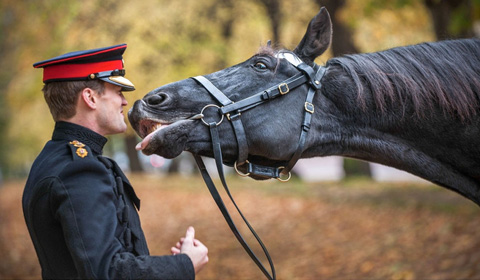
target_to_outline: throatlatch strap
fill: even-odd
[[[314,111],[313,99],[316,93],[316,91],[321,89],[322,85],[320,81],[323,77],[326,71],[324,67],[321,67],[315,72],[312,67],[311,67],[306,64],[302,63],[297,66],[298,70],[299,69],[309,77],[309,87],[304,105],[304,118],[301,127],[301,133],[299,138],[299,142],[296,150],[289,162],[287,167],[281,172],[287,174],[291,170],[302,155],[308,132],[309,132],[312,118]]]
[[[295,152],[289,162],[287,166],[282,172],[286,174],[293,168],[296,163],[300,158],[303,152],[308,132],[309,133],[312,116],[314,111],[313,98],[316,92],[313,88],[309,88],[308,91],[306,101],[304,107],[305,110],[303,122],[301,127],[301,131],[297,148]]]
[[[194,155],[197,164],[201,172],[203,178],[213,198],[225,219],[231,230],[244,249],[268,279],[272,280],[276,279],[276,275],[274,265],[267,249],[253,228],[249,223],[237,205],[230,192],[225,179],[223,168],[223,163],[219,138],[216,123],[210,123],[209,126],[212,139],[214,155],[219,176],[226,192],[236,209],[256,239],[258,243],[262,248],[265,255],[270,265],[272,274],[269,273],[241,235],[231,217],[206,168],[200,156]]]

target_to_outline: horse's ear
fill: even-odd
[[[303,38],[299,44],[294,51],[302,60],[308,64],[312,63],[315,59],[317,57],[322,54],[327,50],[330,45],[332,37],[332,25],[329,13],[323,6],[318,14],[313,18],[309,24],[306,32]]]

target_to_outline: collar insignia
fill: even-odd
[[[88,151],[84,148],[86,145],[76,140],[74,140],[68,143],[72,145],[75,147],[77,147],[76,153],[79,157],[83,158],[87,156],[88,155]]]
[[[87,156],[88,155],[88,151],[84,148],[79,148],[76,150],[76,154],[80,157],[83,158]]]
[[[72,141],[68,143],[71,144],[75,146],[76,147],[81,148],[85,147],[85,144],[82,143],[76,140]]]

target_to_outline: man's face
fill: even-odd
[[[126,131],[127,126],[124,119],[123,108],[125,106],[128,104],[121,90],[121,87],[109,83],[105,83],[105,90],[103,95],[98,94],[98,105],[97,118],[98,126],[101,130],[101,135],[106,135],[122,133]]]

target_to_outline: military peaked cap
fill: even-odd
[[[131,91],[135,90],[134,84],[124,77],[125,73],[124,65],[122,55],[127,47],[126,43],[108,47],[67,53],[56,57],[33,64],[33,68],[44,68],[43,79],[44,83],[59,81],[74,81],[99,79],[112,84],[122,87],[122,91]]]

